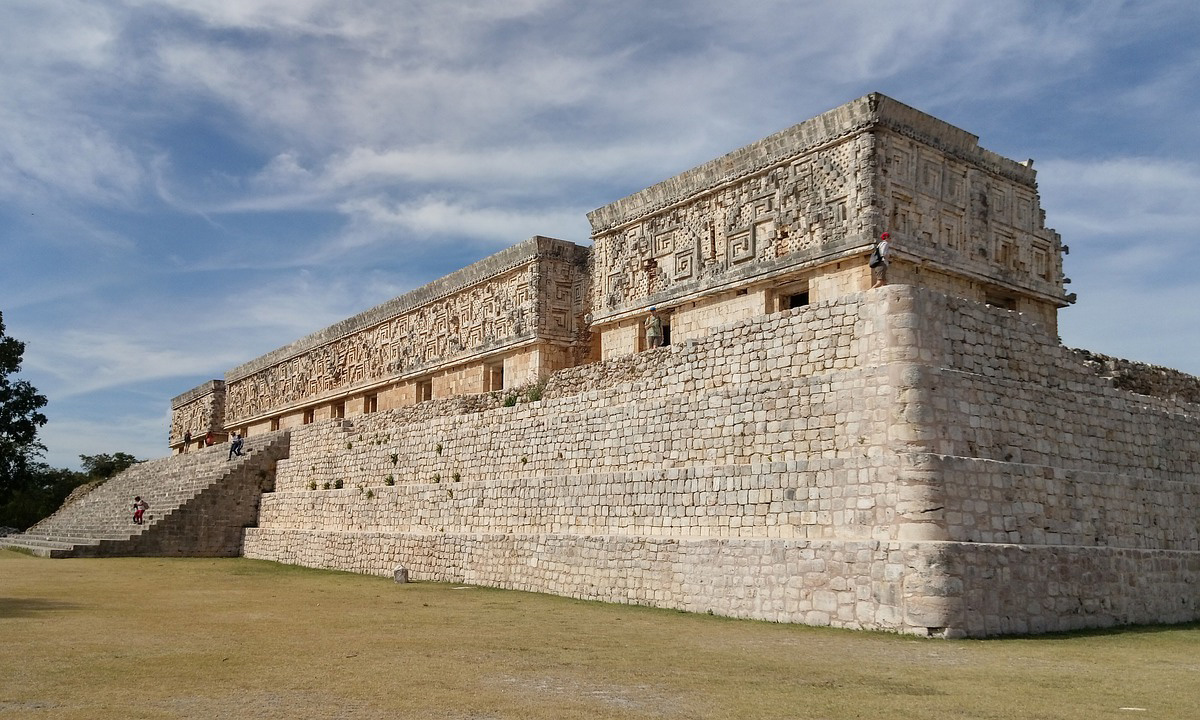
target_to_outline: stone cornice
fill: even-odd
[[[171,404],[172,409],[177,409],[188,403],[206,395],[211,394],[219,390],[223,390],[225,385],[224,381],[219,379],[213,379],[172,399]]]

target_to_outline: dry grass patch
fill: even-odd
[[[1200,701],[1200,626],[1145,628],[1115,632],[982,641],[939,641],[733,620],[637,607],[607,605],[533,594],[428,583],[395,584],[386,579],[297,568],[241,559],[46,560],[0,550],[0,718],[448,718],[452,719],[545,718],[1028,718],[1195,718]]]

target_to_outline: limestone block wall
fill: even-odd
[[[846,481],[879,473],[878,461],[818,459],[808,462],[780,462],[763,465],[717,466],[555,476],[508,480],[456,480],[392,486],[357,484],[338,491],[276,492],[264,503],[259,523],[273,529],[302,529],[314,527],[341,532],[446,532],[535,534],[541,532],[689,537],[731,537],[818,538],[887,536],[884,530],[894,522],[895,491],[885,482]]]
[[[320,424],[293,432],[293,457],[280,465],[279,490],[301,490],[313,482],[379,485],[390,475],[399,484],[450,480],[457,473],[460,480],[582,474],[707,465],[735,465],[806,461],[815,457],[860,458],[885,429],[886,397],[859,397],[860,388],[888,380],[863,371],[862,359],[882,356],[884,349],[871,346],[882,336],[876,321],[857,312],[863,299],[817,305],[729,326],[710,338],[642,354],[659,360],[640,369],[646,374],[630,379],[619,360],[557,372],[541,401],[492,408],[464,415],[438,413],[437,404],[356,417],[350,430],[339,424]],[[574,376],[590,377],[591,389],[582,392]],[[614,384],[604,374],[611,369],[622,380]],[[490,403],[496,405],[505,393],[497,393]],[[570,388],[555,395],[554,387]]]
[[[898,478],[895,458],[884,450],[895,412],[892,361],[890,306],[859,295],[724,326],[704,339],[555,373],[543,388],[541,399],[505,407],[502,395],[473,401],[474,412],[456,413],[451,401],[298,429],[292,433],[292,457],[279,465],[276,491],[263,498],[259,527],[246,531],[247,556],[384,575],[404,563],[417,578],[472,582],[615,601],[719,612],[734,616],[920,632],[944,626],[922,596],[914,596],[905,585],[927,570],[918,545],[898,541],[899,528],[925,519],[897,508],[921,506]]]
[[[643,323],[645,312],[641,316],[633,317],[618,324],[609,326],[600,336],[601,350],[601,359],[608,360],[626,355],[644,348],[644,328]]]
[[[924,585],[911,590],[902,579],[938,576],[919,544],[870,541],[819,542],[749,538],[705,538],[690,540],[656,536],[591,535],[540,533],[535,535],[435,533],[343,532],[258,528],[248,531],[246,555],[295,564],[326,567],[389,577],[397,565],[405,565],[413,577],[444,582],[460,582],[618,603],[636,604],[774,621],[863,629],[881,629],[912,633],[943,632],[941,607],[930,601]]]
[[[954,635],[983,635],[1197,618],[1200,556],[1197,548],[1194,405],[1121,391],[1079,355],[1055,345],[1042,327],[1010,312],[912,287],[892,286],[722,327],[704,339],[555,373],[532,402],[502,393],[435,403],[294,430],[291,457],[279,464],[276,492],[263,496],[259,527],[246,530],[247,556],[381,574],[403,563],[415,576],[783,621]]]
[[[766,292],[761,288],[753,291],[747,290],[739,294],[732,292],[687,303],[676,308],[669,318],[670,322],[672,342],[678,343],[705,336],[713,329],[740,320],[762,316],[768,312],[768,300]]]
[[[1072,351],[1082,363],[1098,375],[1111,379],[1113,387],[1168,400],[1178,400],[1196,405],[1200,403],[1200,379],[1166,367],[1144,364],[1082,350]]]
[[[814,301],[823,301],[867,290],[873,283],[870,269],[867,263],[869,255],[864,253],[860,256],[851,256],[844,260],[825,266],[819,274],[813,274],[809,279],[810,298]]]
[[[936,481],[928,495],[929,514],[945,532],[944,564],[949,574],[946,613],[973,634],[1059,630],[1127,623],[1176,622],[1200,617],[1200,417],[1200,406],[1175,397],[1163,399],[1116,388],[1114,380],[1097,374],[1084,355],[1062,348],[1041,328],[1008,311],[929,292],[914,293],[919,347],[929,356],[922,370],[927,441],[911,454],[909,462],[921,462]],[[1176,372],[1169,388],[1190,387]]]
[[[936,418],[942,453],[998,461],[1060,466],[1087,472],[1118,472],[1144,479],[1197,482],[1196,469],[1200,464],[1200,438],[1195,431],[1200,406],[1181,400],[1168,400],[1118,389],[1112,380],[1098,375],[1076,353],[1056,345],[1052,338],[1007,311],[927,293],[920,314],[929,320],[922,328],[922,343],[942,360],[934,383],[945,391],[946,407]],[[953,315],[957,325],[938,337],[936,327]]]

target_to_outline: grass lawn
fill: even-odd
[[[607,718],[829,718],[1011,719],[1200,718],[1200,624],[994,640],[945,641],[754,622],[508,591],[428,583],[395,584],[387,579],[298,568],[242,559],[154,559],[48,560],[0,550],[0,718],[106,719],[111,718],[448,718],[453,720]]]

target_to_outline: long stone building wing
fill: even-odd
[[[173,469],[211,464],[219,449],[199,447],[234,431],[271,453],[239,478],[235,504],[245,510],[247,488],[268,488],[239,549],[228,547],[228,521],[218,535],[224,553],[391,576],[400,565],[413,576],[772,620],[943,636],[1020,633],[1200,619],[1200,379],[1062,347],[1057,338],[1058,312],[1076,300],[1067,290],[1061,237],[1044,222],[1032,161],[1016,162],[981,148],[978,137],[880,94],[871,94],[590,212],[591,247],[539,236],[236,368],[172,400],[171,440]],[[219,504],[221,479],[197,508],[180,507],[179,516],[201,524]],[[152,548],[186,554],[186,532],[158,532]],[[891,263],[872,269],[867,257],[886,232]]]

